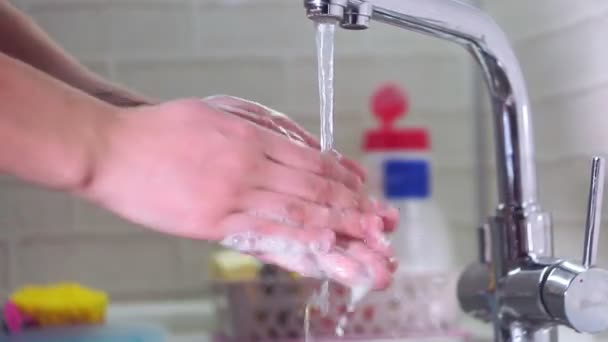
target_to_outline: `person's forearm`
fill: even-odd
[[[151,100],[120,87],[105,80],[88,70],[65,52],[56,44],[29,18],[14,7],[7,1],[0,0],[0,51],[14,58],[22,61],[66,83],[106,102],[120,106],[134,106],[151,103]]]
[[[106,139],[118,116],[118,108],[101,101],[63,83],[32,67],[4,54],[0,53],[0,144],[0,173],[9,174],[35,184],[66,191],[79,191],[92,179],[96,164],[104,149]]]

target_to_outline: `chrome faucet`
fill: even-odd
[[[467,49],[473,56],[483,72],[488,89],[493,110],[499,203],[495,213],[479,229],[479,260],[467,267],[460,277],[457,294],[462,310],[475,317],[493,323],[495,342],[554,342],[558,341],[557,326],[564,325],[582,333],[596,333],[608,331],[608,271],[595,267],[604,177],[604,161],[600,158],[593,158],[583,261],[573,262],[554,257],[552,224],[549,214],[543,211],[538,201],[532,126],[528,94],[519,63],[504,32],[489,16],[473,6],[454,0],[303,0],[307,16],[313,20],[334,20],[346,29],[364,29],[376,21],[457,43]]]

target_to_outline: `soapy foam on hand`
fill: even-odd
[[[273,236],[261,236],[248,231],[244,233],[232,235],[224,239],[221,243],[223,245],[244,253],[258,253],[278,255],[287,255],[291,254],[300,255],[304,255],[307,249],[306,247],[301,244],[293,242],[292,240]]]
[[[331,253],[336,254],[346,255],[345,251],[335,246],[331,248],[324,247],[322,242],[305,244],[286,238],[274,236],[263,236],[250,232],[244,232],[226,237],[221,243],[224,246],[246,254],[271,256],[274,260],[280,260],[281,266],[293,270],[297,270],[306,276],[323,280],[320,290],[312,295],[309,299],[305,309],[305,341],[312,341],[310,334],[310,310],[317,307],[322,316],[326,316],[329,311],[329,279],[335,270],[339,269],[339,265],[325,265],[320,259]],[[360,264],[357,269],[361,271],[353,275],[353,283],[344,285],[349,287],[351,296],[347,311],[339,320],[335,329],[336,335],[343,336],[348,319],[347,314],[353,312],[357,304],[371,291],[373,283],[373,275],[368,265]],[[302,265],[308,265],[308,269],[302,269]]]
[[[222,240],[220,244],[228,248],[247,254],[268,256],[281,261],[283,265],[292,265],[291,269],[301,270],[307,274],[318,274],[320,278],[329,278],[340,271],[340,265],[328,263],[322,259],[326,258],[328,254],[347,256],[347,252],[336,246],[331,246],[320,241],[306,244],[284,237],[260,235],[250,231],[246,231],[241,233],[231,235]],[[357,272],[351,275],[355,284],[343,284],[352,288],[352,301],[357,302],[368,292],[363,289],[371,289],[373,280],[373,276],[367,265],[358,262]],[[305,262],[311,269],[302,270],[302,266]],[[356,262],[357,261],[348,258],[349,261]]]

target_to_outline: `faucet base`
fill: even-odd
[[[546,327],[529,329],[518,323],[513,323],[507,330],[496,326],[495,337],[495,342],[558,342],[558,330],[556,326],[552,326]]]

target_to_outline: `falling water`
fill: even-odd
[[[319,88],[320,110],[320,134],[321,150],[324,152],[330,152],[334,150],[334,42],[336,26],[336,21],[315,21]],[[329,281],[326,277],[322,282],[320,290],[311,297],[305,309],[305,320],[304,325],[306,342],[313,342],[310,332],[310,312],[312,307],[318,308],[322,316],[329,314]],[[352,312],[357,304],[369,291],[371,286],[358,284],[360,285],[351,288],[351,300],[347,311]],[[346,313],[339,321],[336,327],[336,334],[342,337],[347,321]]]
[[[318,70],[319,93],[320,105],[320,136],[321,150],[324,152],[330,152],[334,150],[334,55],[334,42],[336,26],[336,21],[315,21]],[[314,295],[309,301],[305,310],[305,342],[312,342],[312,337],[310,334],[310,310],[312,305],[320,308],[321,314],[326,314],[329,306],[329,280],[324,279],[319,293]]]
[[[334,109],[334,41],[336,25],[333,21],[331,22],[315,22],[316,30],[316,37],[318,68],[319,96],[320,100],[320,125],[321,129],[320,133],[321,147],[323,151],[332,151],[334,148],[334,129],[333,125]]]
[[[321,150],[324,152],[330,152],[334,150],[334,46],[336,25],[335,21],[330,20],[328,21],[319,21],[315,22],[316,30],[316,39],[318,70],[319,93],[320,105],[320,136]],[[329,306],[329,282],[326,278],[323,282],[317,301],[322,314],[326,314]]]

